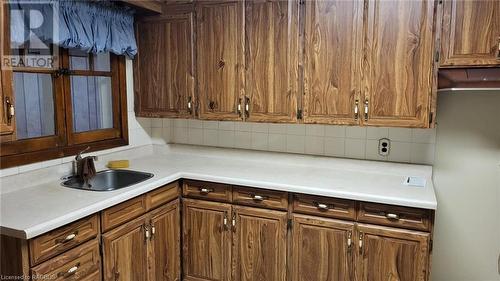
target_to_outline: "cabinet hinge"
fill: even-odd
[[[290,229],[292,228],[293,223],[292,219],[288,219],[287,224],[287,228]]]
[[[303,119],[303,113],[302,109],[298,108],[297,109],[297,119],[301,119],[299,120]]]
[[[432,111],[429,116],[429,124],[433,124],[434,113]]]
[[[431,239],[429,243],[429,253],[432,253],[433,249],[433,240]]]

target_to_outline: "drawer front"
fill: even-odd
[[[207,182],[197,181],[185,180],[183,184],[183,195],[187,197],[197,198],[217,201],[226,202],[231,202],[232,200],[231,186],[226,184],[222,184]]]
[[[171,201],[179,197],[179,187],[178,182],[174,182],[150,192],[146,196],[146,205],[148,211]]]
[[[97,236],[99,232],[99,221],[97,215],[93,215],[57,229],[50,232],[29,240],[30,256],[31,265],[35,265],[85,242]]]
[[[396,206],[382,204],[361,202],[360,205],[358,215],[358,221],[361,222],[404,228],[427,231],[430,231],[430,225],[431,211],[422,209],[413,208]]]
[[[355,220],[356,216],[355,207],[355,201],[340,199],[326,197],[298,194],[294,195],[293,212],[299,213],[322,216],[334,218],[346,219],[351,220]]]
[[[96,238],[80,246],[49,260],[31,269],[31,272],[34,280],[101,280],[101,260],[99,250],[99,244]]]
[[[233,187],[233,202],[238,204],[254,206],[285,210],[288,208],[288,192],[274,191],[254,188],[240,187]]]
[[[146,204],[146,196],[143,195],[129,200],[125,202],[109,208],[101,212],[101,219],[102,227],[104,232],[124,223],[145,213],[147,209]]]

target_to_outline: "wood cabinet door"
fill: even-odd
[[[195,93],[194,70],[194,12],[180,12],[176,14],[172,14],[154,17],[145,17],[137,22],[137,38],[139,52],[134,62],[136,115],[150,117],[182,117],[187,118],[193,116],[194,112]]]
[[[430,102],[437,85],[433,85],[434,38],[433,33],[434,12],[435,0],[411,1],[383,0],[367,0],[367,6],[366,34],[364,41],[365,58],[363,60],[363,67],[364,99],[361,103],[362,119],[364,125],[415,127],[429,127]]]
[[[232,236],[229,225],[231,209],[231,205],[222,203],[209,202],[198,200],[184,199],[183,206],[183,280],[188,281],[227,281],[231,279],[231,240]]]
[[[176,200],[155,210],[150,213],[151,218],[150,223],[152,236],[151,237],[150,249],[148,255],[150,281],[155,281],[159,280],[168,281],[180,281],[180,213],[179,200]]]
[[[147,255],[147,247],[148,241],[145,233],[147,220],[146,215],[129,222],[102,235],[103,246],[103,262],[104,280],[111,280],[115,281],[120,280],[133,280],[135,281],[148,280]]]
[[[358,229],[357,237],[361,243],[356,244],[359,252],[357,267],[358,280],[363,281],[385,281],[389,280],[408,281],[423,281],[428,280],[429,252],[429,248],[430,234],[421,232],[371,225],[359,224]]]
[[[363,30],[363,10],[364,4],[362,0],[345,1],[341,0],[326,1],[320,0],[305,1],[304,64],[304,123],[344,124],[355,124],[359,122],[355,115],[356,100],[361,104],[359,100],[361,63],[361,48],[360,44]]]
[[[213,3],[209,1],[201,1],[196,8],[197,14],[197,72],[199,100],[199,115],[201,119],[224,120],[241,120],[242,116],[238,111],[238,105],[242,106],[244,87],[244,5],[242,1],[218,3]]]
[[[442,51],[441,60],[441,66],[479,66],[500,65],[500,1],[496,0],[466,1],[456,0],[446,0],[443,4],[443,16],[441,42]]]
[[[347,281],[354,280],[354,261],[353,257],[354,245],[354,223],[326,218],[294,214],[292,226],[292,281]]]
[[[4,56],[10,54],[10,33],[8,15],[9,15],[7,3],[0,0],[0,57],[2,61],[0,64],[0,134],[0,142],[14,141],[15,137],[15,118],[10,113],[10,105],[14,106],[12,78],[12,71],[4,66]]]
[[[238,206],[233,206],[233,215],[234,223],[233,230],[235,233],[233,237],[233,255],[234,281],[252,281],[256,280],[275,281],[286,281],[287,216],[286,212]]]
[[[246,64],[245,109],[248,105],[246,120],[254,122],[292,122],[296,121],[298,87],[299,25],[299,0],[293,0],[285,1],[279,0],[261,1],[246,1],[245,6],[245,58]]]

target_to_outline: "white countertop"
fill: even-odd
[[[311,156],[232,149],[226,149],[179,145],[170,145],[157,150],[154,154],[131,160],[130,169],[153,173],[154,177],[136,185],[114,191],[98,192],[80,190],[62,187],[57,177],[51,182],[18,189],[1,195],[0,202],[0,230],[2,234],[29,239],[147,192],[168,183],[183,178],[208,181],[286,191],[389,204],[430,209],[437,209],[437,204],[432,181],[432,167],[428,166]],[[417,176],[426,178],[426,187],[416,187],[403,185],[406,176]]]

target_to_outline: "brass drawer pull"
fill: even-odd
[[[199,188],[200,193],[204,195],[206,195],[214,191],[213,189],[207,188]]]
[[[65,272],[60,272],[56,275],[59,277],[63,277],[66,278],[76,273],[80,265],[80,263],[77,263],[77,264],[70,268]]]
[[[259,202],[266,200],[267,198],[268,197],[254,194],[250,194],[250,196],[254,201]]]
[[[356,121],[358,120],[359,116],[359,100],[356,100],[355,102],[354,113],[354,117]]]
[[[65,238],[59,239],[56,240],[56,243],[61,243],[63,244],[71,241],[75,239],[78,233],[78,231],[76,231],[66,236]]]
[[[387,213],[386,215],[385,213],[385,217],[388,219],[393,220],[399,220],[400,218],[398,214],[391,213]]]
[[[364,120],[367,121],[368,121],[369,117],[369,103],[368,99],[366,99],[364,105]]]
[[[315,204],[317,208],[321,211],[327,211],[331,208],[326,204],[317,202],[313,203]]]

